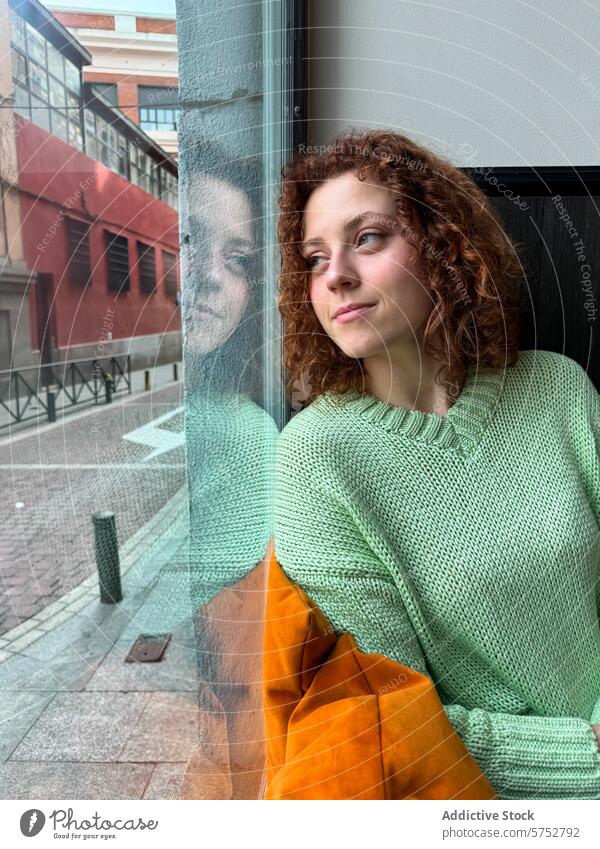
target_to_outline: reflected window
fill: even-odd
[[[82,149],[83,142],[81,128],[79,93],[81,85],[80,69],[65,57],[33,26],[12,12],[10,18],[12,77],[15,89],[15,108],[17,112],[78,149]]]
[[[137,244],[139,260],[140,289],[143,293],[151,295],[155,293],[157,288],[156,273],[156,252],[154,246],[138,241]]]
[[[118,293],[128,292],[130,288],[129,259],[128,239],[123,236],[113,234],[105,230],[105,237],[107,246],[108,280],[110,290],[114,291]]]
[[[118,102],[117,85],[114,83],[109,83],[93,82],[93,89],[96,91],[113,106],[118,107]]]
[[[173,131],[177,130],[178,108],[178,90],[174,87],[160,87],[138,86],[138,94],[140,125],[143,130],[168,131]]]
[[[174,297],[177,295],[178,285],[177,260],[177,256],[174,254],[166,251],[162,251],[163,265],[163,280],[164,290],[166,295]]]
[[[69,247],[69,254],[68,277],[70,282],[79,287],[87,287],[91,282],[90,225],[69,216],[66,218]]]

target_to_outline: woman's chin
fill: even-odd
[[[221,334],[213,334],[207,333],[202,336],[197,332],[191,335],[186,333],[184,347],[186,354],[193,356],[202,356],[210,353],[222,346],[226,338]]]
[[[338,346],[346,356],[356,359],[372,356],[377,353],[380,353],[382,349],[381,342],[377,345],[365,341],[357,340],[354,343],[346,339],[342,345],[339,341],[334,340]]]

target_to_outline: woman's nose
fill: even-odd
[[[192,264],[191,270],[196,280],[195,288],[198,294],[213,292],[220,288],[223,284],[224,268],[222,260],[217,252],[210,252],[196,255]]]
[[[341,250],[332,252],[328,263],[328,267],[326,273],[326,283],[329,288],[334,289],[341,287],[352,288],[356,286],[360,281],[355,268],[352,263],[348,258],[343,246]]]

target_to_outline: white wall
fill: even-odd
[[[401,131],[460,165],[528,166],[559,165],[597,165],[600,158],[600,9],[585,1],[531,0],[500,0],[494,4],[480,0],[441,0],[437,3],[396,0],[309,0],[309,66],[311,141],[326,144],[336,132],[349,126],[384,126]]]

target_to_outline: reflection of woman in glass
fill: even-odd
[[[257,225],[260,172],[255,162],[228,160],[226,153],[205,143],[199,149],[200,171],[184,175],[181,224],[182,242],[182,308],[184,331],[185,430],[190,512],[189,578],[196,625],[201,712],[207,724],[201,732],[201,755],[212,764],[198,779],[206,795],[256,795],[260,775],[251,771],[261,758],[256,745],[260,738],[260,652],[263,574],[256,566],[263,561],[271,534],[270,507],[270,473],[277,428],[261,405],[262,292],[257,274],[260,239]],[[237,763],[242,775],[232,778]]]
[[[279,233],[283,258],[280,304],[286,325],[285,356],[292,383],[308,386],[305,406],[282,431],[275,469],[275,556],[289,577],[297,581],[339,631],[350,631],[363,651],[380,653],[432,676],[448,717],[501,798],[600,798],[600,622],[600,397],[581,366],[563,355],[544,351],[518,351],[519,264],[489,201],[461,171],[399,134],[380,131],[339,138],[322,156],[301,156],[285,169]]]

